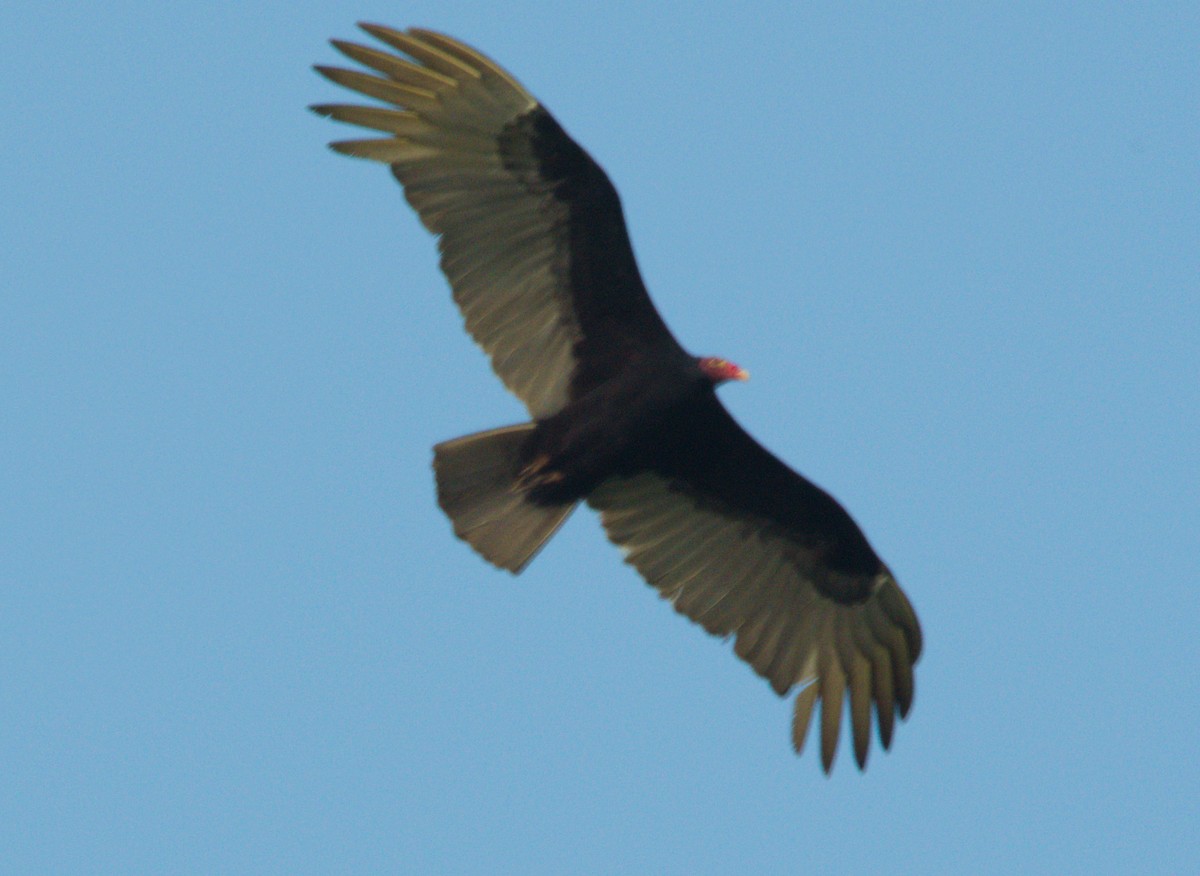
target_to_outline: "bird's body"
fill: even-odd
[[[553,482],[534,489],[530,496],[538,501],[565,501],[586,498],[603,480],[614,475],[630,475],[642,469],[664,464],[683,431],[680,426],[694,407],[713,394],[713,385],[691,359],[671,357],[669,379],[662,379],[662,372],[632,367],[594,386],[553,415],[539,421],[522,454],[522,463],[545,458],[544,470],[558,475]],[[647,374],[654,374],[656,379],[647,379]]]
[[[600,512],[608,537],[624,549],[628,561],[679,610],[716,635],[735,637],[735,650],[782,695],[798,685],[792,743],[800,751],[817,699],[821,705],[822,763],[829,770],[836,748],[844,699],[848,698],[856,759],[865,764],[873,707],[882,744],[890,746],[895,715],[906,716],[913,697],[912,667],[921,651],[920,625],[904,595],[855,522],[833,498],[766,451],[735,422],[715,395],[717,384],[746,378],[744,370],[721,358],[692,356],[676,341],[651,303],[634,259],[618,196],[604,171],[511,75],[475,50],[442,34],[362,26],[404,56],[335,40],[337,49],[382,75],[319,66],[329,79],[384,102],[386,106],[322,105],[317,112],[385,133],[382,138],[334,143],[338,151],[387,163],[427,228],[440,237],[441,264],[470,333],[491,357],[493,369],[530,410],[531,422],[470,435],[434,447],[438,500],[459,535],[494,565],[519,573],[582,500]]]

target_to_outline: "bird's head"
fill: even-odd
[[[719,357],[698,357],[697,363],[702,373],[715,385],[731,380],[744,381],[750,379],[747,371],[733,362]]]

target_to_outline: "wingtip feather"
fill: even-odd
[[[828,774],[831,770],[836,755],[841,725],[843,702],[846,686],[846,678],[835,653],[829,652],[824,657],[819,675],[821,706],[821,760],[824,771]]]
[[[795,700],[792,727],[792,745],[796,755],[801,755],[803,752],[814,708],[817,700],[818,687],[815,681],[800,691]]]

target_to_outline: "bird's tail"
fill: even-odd
[[[439,505],[452,521],[455,533],[492,564],[518,574],[558,529],[578,503],[547,505],[532,502],[519,483],[518,466],[521,447],[536,426],[533,422],[481,432],[438,444],[434,448],[434,463]]]

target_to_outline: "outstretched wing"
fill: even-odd
[[[866,765],[873,703],[883,748],[890,746],[895,714],[906,717],[914,695],[912,668],[922,650],[920,626],[908,600],[849,515],[833,498],[786,466],[747,435],[711,393],[687,415],[649,469],[632,476],[609,479],[589,497],[589,503],[600,511],[609,538],[624,549],[627,561],[678,610],[716,635],[736,637],[735,649],[782,697],[795,685],[804,685],[794,702],[793,745],[800,753],[816,701],[821,700],[821,755],[827,773],[836,752],[844,699],[848,692],[855,755],[860,768]]]
[[[408,57],[338,40],[332,44],[343,53],[381,75],[319,65],[316,69],[329,79],[389,106],[319,105],[315,112],[387,134],[382,138],[331,143],[341,153],[388,163],[424,224],[440,238],[441,263],[469,332],[490,356],[494,370],[535,417],[546,417],[648,348],[678,347],[648,298],[634,258],[617,193],[604,172],[512,76],[476,50],[446,36],[417,28],[402,32],[366,23],[361,28]]]

